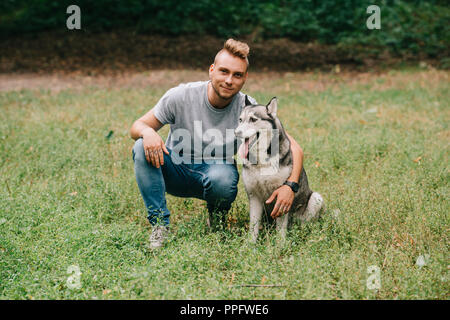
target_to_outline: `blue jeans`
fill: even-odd
[[[200,164],[185,164],[187,163],[175,164],[172,160],[172,152],[168,148],[170,155],[164,154],[164,165],[159,168],[154,167],[146,160],[143,146],[142,139],[137,139],[133,149],[133,156],[136,180],[147,209],[149,222],[153,225],[157,224],[168,225],[170,213],[167,208],[165,194],[166,192],[172,195],[180,197],[191,197],[206,200],[210,218],[214,219],[217,218],[223,221],[226,214],[230,208],[237,195],[237,186],[239,178],[239,174],[235,164],[223,163],[218,163],[208,164],[204,162]]]

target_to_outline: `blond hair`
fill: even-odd
[[[248,44],[231,38],[224,43],[224,47],[217,53],[214,62],[215,62],[217,58],[222,52],[226,51],[234,56],[245,60],[247,64],[247,68],[248,70],[249,62],[248,57],[250,50]]]
[[[230,38],[224,44],[223,50],[224,49],[235,56],[239,57],[242,59],[247,59],[248,54],[249,56],[250,49],[248,45],[246,43],[235,40]]]

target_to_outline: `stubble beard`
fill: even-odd
[[[213,89],[219,98],[220,98],[226,101],[230,100],[237,94],[235,93],[233,94],[229,97],[228,98],[221,95],[220,93],[215,87],[212,81],[210,82]]]

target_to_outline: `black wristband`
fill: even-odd
[[[290,187],[295,194],[299,189],[299,184],[291,181],[286,181],[282,184],[285,185],[286,185]]]

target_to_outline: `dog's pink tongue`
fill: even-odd
[[[245,139],[243,143],[240,146],[238,151],[238,155],[239,155],[241,159],[246,159],[249,149],[249,139]]]

